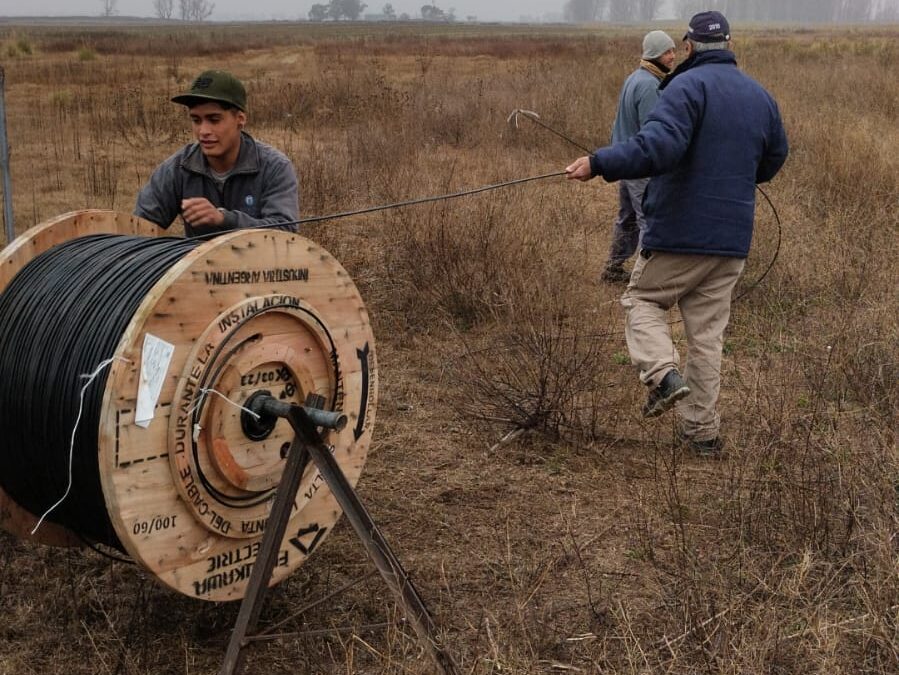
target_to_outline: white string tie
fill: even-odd
[[[224,394],[212,388],[201,388],[199,391],[201,395],[188,412],[191,414],[203,404],[207,394],[215,394],[234,407],[249,414],[257,420],[261,418],[259,414],[254,411],[249,409],[230,399]],[[199,423],[195,423],[193,429],[193,439],[195,443],[198,439],[202,428]]]
[[[65,501],[71,490],[73,483],[73,469],[72,471],[75,440],[77,431],[79,426],[83,411],[84,398],[86,391],[99,375],[105,369],[117,360],[132,363],[130,360],[123,357],[116,356],[101,362],[93,372],[89,374],[81,374],[78,378],[88,380],[80,390],[79,401],[79,407],[71,437],[68,461],[68,484],[63,496],[46,511],[40,518],[31,532],[32,536],[35,534],[49,514]]]

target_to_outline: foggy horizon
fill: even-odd
[[[427,0],[392,0],[391,4],[398,15],[406,12],[412,18],[419,18],[422,5],[432,4],[447,12],[454,8],[457,20],[464,21],[467,16],[476,16],[479,21],[517,21],[523,16],[529,16],[536,20],[542,19],[547,14],[556,14],[561,18],[566,0],[496,0],[488,5],[476,0],[455,0],[451,2]],[[313,4],[327,4],[327,0],[307,0],[303,2],[293,3],[282,0],[257,0],[251,5],[255,11],[247,11],[248,3],[238,0],[217,0],[210,21],[242,20],[291,20],[306,19]],[[99,17],[103,13],[101,0],[39,0],[13,5],[12,0],[1,0],[0,5],[0,17],[35,17],[76,16]],[[115,16],[126,17],[153,18],[155,14],[152,0],[118,0]],[[363,14],[378,14],[388,0],[370,0]]]
[[[784,0],[773,4],[768,0],[758,0],[754,3],[736,3],[732,0],[660,0],[654,21],[684,20],[695,12],[713,6],[729,8],[725,13],[733,20],[832,21],[899,20],[899,0]],[[397,0],[390,2],[397,16],[406,13],[412,19],[420,19],[422,6],[432,4],[447,13],[453,11],[457,21],[466,21],[471,17],[476,21],[532,22],[565,20],[566,0],[496,0],[488,5],[478,0],[442,0],[438,2],[417,0]],[[312,4],[327,4],[327,0],[307,0],[297,3],[280,0],[257,0],[251,5],[254,11],[248,11],[248,4],[242,0],[216,0],[208,22],[237,21],[307,20]],[[104,5],[103,0],[36,0],[26,3],[2,0],[0,4],[0,19],[69,17],[102,18]],[[115,0],[115,18],[156,18],[153,0]],[[606,11],[600,15],[602,20],[615,22],[611,7],[617,0],[595,0]],[[362,15],[379,14],[387,2],[383,0],[371,0]],[[784,8],[791,5],[802,8],[802,13],[790,15]],[[633,22],[645,23],[650,20],[631,18]],[[175,19],[179,1],[175,0]],[[768,15],[753,17],[754,12]],[[820,13],[814,12],[820,6]]]

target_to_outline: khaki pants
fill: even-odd
[[[643,252],[639,253],[628,287],[620,300],[626,311],[626,339],[632,363],[639,369],[641,382],[651,387],[657,387],[668,371],[678,366],[679,358],[671,338],[668,311],[674,304],[678,304],[683,320],[688,346],[685,366],[682,374],[691,391],[690,395],[678,402],[676,408],[683,434],[695,440],[708,440],[718,436],[720,422],[716,407],[719,392],[723,337],[729,318],[732,291],[744,267],[745,259],[708,255],[679,254],[656,251],[647,258]]]

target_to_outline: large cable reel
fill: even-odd
[[[106,376],[98,425],[97,467],[107,512],[121,548],[162,583],[186,595],[212,601],[239,599],[244,595],[293,434],[287,423],[250,424],[241,407],[262,391],[286,403],[308,404],[345,414],[350,422],[341,430],[323,431],[325,441],[352,486],[358,481],[366,459],[375,416],[377,381],[373,333],[363,300],[347,272],[325,249],[299,235],[274,230],[233,231],[202,243],[172,266],[144,297],[119,342]],[[157,237],[160,229],[135,217],[110,211],[91,210],[69,213],[32,228],[0,253],[0,294],[35,256],[72,239],[100,233]],[[316,468],[310,465],[302,479],[271,582],[282,581],[316,549],[342,513]],[[0,527],[19,537],[55,546],[79,545],[84,537],[72,523],[53,523],[53,515],[31,536],[37,517],[14,499],[9,477],[0,476]],[[158,397],[149,404],[153,415],[145,427],[136,423],[139,397],[144,412],[153,382],[160,387]]]

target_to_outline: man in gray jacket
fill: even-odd
[[[187,106],[196,142],[187,145],[164,161],[153,173],[149,181],[139,192],[134,214],[167,229],[179,214],[183,218],[186,237],[214,234],[240,228],[271,227],[295,231],[296,226],[290,223],[298,219],[298,187],[296,173],[290,160],[281,152],[254,139],[242,130],[247,121],[246,91],[239,80],[226,71],[210,70],[200,74],[185,93],[173,97],[171,101]]]
[[[640,130],[659,97],[658,86],[671,70],[675,59],[675,44],[669,35],[659,30],[648,33],[644,38],[642,58],[639,66],[626,80],[621,90],[617,113],[613,128],[612,143],[626,142]],[[601,279],[613,283],[627,281],[629,276],[622,264],[636,252],[645,224],[642,202],[649,178],[621,180],[619,187],[619,213],[613,227],[612,241],[607,261]]]

